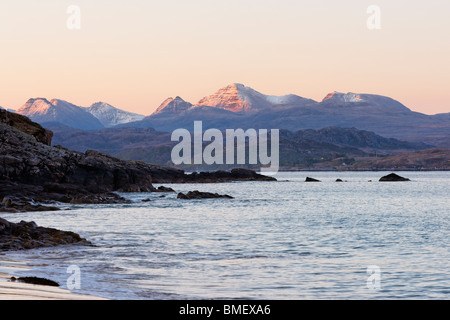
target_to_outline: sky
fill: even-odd
[[[194,104],[204,97],[232,83],[241,83],[263,93],[274,95],[294,94],[320,101],[331,91],[382,94],[398,100],[414,111],[430,114],[450,112],[450,1],[446,0],[340,0],[229,0],[225,1],[199,0],[2,0],[0,4],[0,107],[17,109],[30,98],[62,99],[81,106],[89,106],[96,101],[103,101],[122,109],[146,115],[151,114],[166,98],[178,96]],[[367,9],[373,5],[379,9],[379,13]]]

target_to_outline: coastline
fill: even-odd
[[[29,284],[15,281],[15,282],[10,281],[11,275],[16,270],[26,270],[26,262],[16,261],[8,259],[4,260],[2,256],[2,260],[0,264],[0,300],[109,300],[107,299],[95,296],[72,293],[71,291],[57,287]]]

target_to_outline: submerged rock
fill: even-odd
[[[410,181],[410,179],[403,177],[400,176],[394,173],[389,174],[379,179],[380,182],[400,181]]]
[[[217,193],[201,192],[197,190],[193,191],[189,191],[187,194],[181,193],[180,192],[177,196],[178,199],[192,200],[190,199],[203,199],[220,198],[224,198],[233,199],[233,197],[229,195],[221,195]]]

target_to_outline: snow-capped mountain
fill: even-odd
[[[324,106],[351,106],[356,104],[361,105],[366,105],[372,108],[377,107],[388,108],[389,110],[408,111],[410,110],[405,106],[399,102],[391,98],[384,96],[371,94],[345,93],[335,92],[330,93],[324,98],[320,104]]]
[[[175,99],[171,97],[171,98],[166,99],[156,110],[153,114],[172,113],[181,113],[187,110],[193,106],[191,103],[187,102],[180,97],[178,95]]]
[[[38,98],[34,99],[30,99],[15,112],[28,117],[32,120],[41,124],[50,123],[64,125],[77,129],[90,130],[99,129],[104,127],[98,119],[81,107],[75,105],[63,100],[55,99],[49,101],[44,98]]]
[[[327,94],[327,96],[321,101],[324,102],[328,100],[341,103],[361,102],[363,101],[359,95],[354,93],[348,93],[346,94],[335,91],[334,92]]]
[[[265,109],[276,105],[293,104],[303,104],[313,102],[313,100],[303,98],[299,96],[291,94],[290,95],[278,96],[265,95],[249,87],[247,87],[242,84],[235,83],[219,90],[215,93],[200,100],[194,107],[205,106],[219,108],[235,112]]]
[[[134,113],[128,112],[114,107],[104,102],[98,102],[85,109],[95,117],[101,122],[103,126],[108,127],[112,127],[121,124],[142,120],[145,116]]]

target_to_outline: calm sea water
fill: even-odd
[[[169,185],[179,192],[195,190],[224,193],[234,196],[234,200],[222,199],[188,201],[176,199],[176,194],[134,194],[123,195],[136,202],[128,205],[72,206],[70,211],[11,214],[2,214],[3,218],[17,222],[21,220],[34,221],[39,225],[74,231],[93,242],[96,247],[68,246],[2,254],[0,258],[26,260],[32,269],[21,274],[47,277],[60,282],[64,289],[69,275],[66,269],[71,265],[79,266],[81,273],[81,289],[73,291],[117,299],[388,299],[450,299],[449,235],[450,225],[450,172],[410,172],[398,174],[411,178],[412,182],[381,183],[377,181],[385,172],[342,173],[320,172],[302,173],[279,173],[277,182],[240,182],[234,183]],[[378,266],[380,272],[369,282],[368,266]],[[306,176],[322,179],[322,183],[304,183]],[[345,183],[335,183],[336,178],[344,179]],[[151,202],[141,202],[150,197]]]

